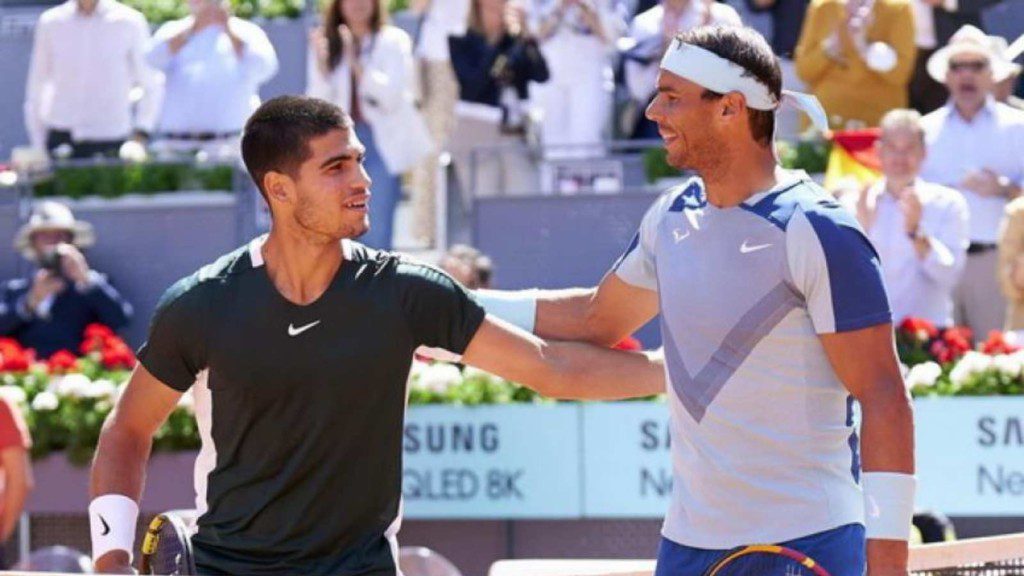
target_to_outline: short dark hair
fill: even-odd
[[[295,176],[298,167],[310,157],[308,141],[334,130],[350,130],[353,125],[351,118],[335,105],[323,100],[302,96],[282,96],[270,100],[261,105],[246,122],[241,141],[242,158],[251,177],[266,199],[266,192],[263,188],[263,178],[270,170]]]
[[[683,43],[698,46],[738,65],[764,85],[777,100],[781,99],[782,79],[780,64],[768,43],[762,35],[748,27],[726,26],[702,26],[677,34],[676,40]],[[751,133],[755,140],[765,146],[771,146],[775,125],[775,111],[765,111],[748,108]],[[717,99],[724,95],[706,89],[702,97],[706,99]]]

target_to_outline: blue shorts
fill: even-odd
[[[866,572],[866,550],[865,527],[860,524],[849,524],[830,530],[778,544],[799,551],[813,559],[829,572],[830,576],[863,576]],[[717,561],[725,554],[726,550],[709,550],[684,546],[663,538],[660,543],[655,576],[701,576]]]

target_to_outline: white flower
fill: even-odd
[[[410,381],[415,382],[429,366],[429,364],[418,360],[414,359],[411,366],[409,376]]]
[[[992,366],[992,357],[975,351],[968,351],[958,362],[954,367],[950,374],[950,379],[953,384],[960,386],[966,384],[969,379],[975,375],[985,371]]]
[[[4,386],[0,386],[0,397],[14,404],[23,404],[27,402],[27,394],[23,389],[17,386],[6,385]]]
[[[119,158],[124,161],[129,162],[142,162],[146,160],[148,155],[145,146],[138,142],[133,140],[128,140],[121,145],[119,149]]]
[[[467,379],[476,378],[481,378],[490,381],[499,381],[503,380],[498,376],[491,373],[472,366],[466,365],[462,372],[463,377]]]
[[[60,398],[80,398],[88,396],[90,387],[93,383],[88,377],[82,374],[72,373],[54,379],[47,389],[53,392]]]
[[[194,414],[195,410],[195,405],[193,393],[190,389],[189,391],[183,394],[180,398],[177,405],[178,407],[183,409],[190,414]]]
[[[31,404],[32,409],[37,412],[49,412],[57,409],[59,405],[59,400],[55,394],[49,391],[42,391],[36,395]]]
[[[459,384],[462,380],[462,375],[459,369],[454,365],[442,363],[437,363],[428,367],[420,374],[418,382],[418,387],[437,393],[443,393],[453,386]]]
[[[941,366],[934,362],[927,362],[916,365],[910,369],[906,377],[906,383],[907,387],[912,389],[918,387],[930,387],[934,386],[942,372]]]
[[[112,400],[117,392],[117,387],[112,381],[105,379],[99,379],[83,387],[82,396],[86,398]]]
[[[1004,375],[1011,378],[1015,378],[1020,376],[1022,368],[1021,362],[1019,358],[1016,354],[1001,354],[993,357],[992,364],[994,368]]]

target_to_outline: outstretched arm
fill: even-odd
[[[635,236],[596,288],[580,288],[551,291],[528,291],[515,293],[477,292],[478,299],[488,312],[545,338],[586,342],[607,346],[612,346],[641,327],[657,315],[659,308],[655,250],[655,239],[659,221],[676,193],[669,191],[658,199],[646,213]]]
[[[492,316],[488,316],[473,337],[462,357],[463,362],[523,384],[548,397],[568,399],[611,400],[654,395],[665,391],[663,363],[657,354],[616,351],[588,344],[569,342],[548,342]]]
[[[488,312],[511,322],[544,338],[585,342],[606,346],[612,346],[641,327],[658,313],[657,293],[625,282],[609,271],[598,287],[516,292],[480,291],[476,294]],[[522,307],[522,313],[515,313],[516,307]]]

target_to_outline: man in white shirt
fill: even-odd
[[[230,15],[228,6],[217,0],[189,0],[190,16],[164,24],[156,33],[146,52],[147,63],[165,74],[165,92],[162,111],[158,124],[159,140],[155,145],[160,150],[190,152],[202,149],[214,154],[231,156],[237,154],[239,136],[246,119],[259,105],[258,88],[276,73],[278,66],[276,53],[265,33],[256,25]]]
[[[918,175],[925,156],[924,133],[920,124],[921,115],[915,111],[899,109],[888,113],[882,118],[878,152],[885,178],[844,203],[855,212],[880,257],[884,280],[895,322],[911,316],[925,319],[940,327],[953,325],[953,292],[966,260],[968,213],[967,205],[961,194],[955,190],[924,181]]]
[[[948,45],[935,53],[927,65],[932,78],[944,80],[951,94],[950,102],[922,119],[926,139],[927,155],[921,173],[923,179],[958,189],[963,195],[969,208],[969,247],[964,273],[955,295],[955,321],[969,327],[981,338],[1004,325],[1005,302],[996,280],[998,230],[1008,201],[1020,195],[1024,176],[1024,113],[997,102],[992,96],[993,85],[1007,76],[1012,69],[994,49],[990,39],[980,30],[972,26],[965,26],[953,36]]]
[[[129,137],[144,139],[153,126],[156,117],[158,78],[145,64],[143,56],[149,33],[148,24],[141,13],[114,0],[69,0],[42,13],[36,27],[24,105],[26,126],[32,146],[72,157],[90,157],[96,155],[114,155]],[[134,114],[132,92],[141,87],[141,99],[136,102]]]
[[[636,16],[630,24],[628,35],[635,45],[625,53],[624,69],[626,84],[633,99],[643,108],[654,98],[660,60],[674,35],[700,26],[715,25],[742,26],[742,22],[736,10],[727,4],[708,0],[662,0],[659,4]],[[659,137],[656,126],[646,117],[640,116],[632,137],[653,139]]]

